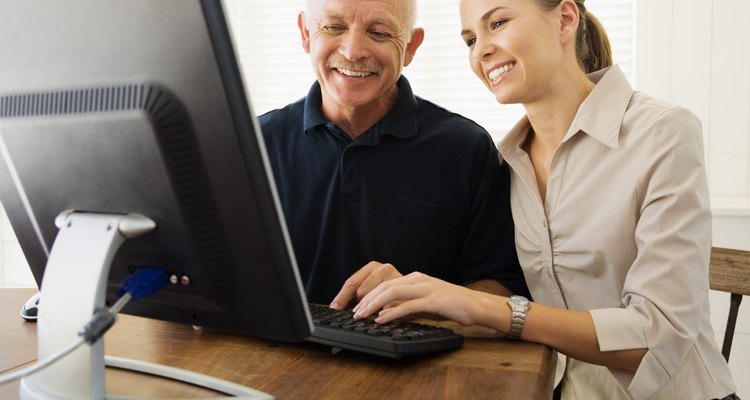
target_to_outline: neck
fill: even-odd
[[[388,113],[395,102],[398,95],[398,87],[394,86],[386,95],[371,103],[361,105],[351,106],[338,103],[333,99],[324,94],[322,101],[322,112],[325,119],[335,124],[347,134],[351,139],[356,139],[374,125]]]
[[[561,143],[578,111],[581,104],[593,89],[595,85],[588,78],[584,72],[577,68],[569,74],[563,74],[560,79],[555,80],[556,84],[550,87],[546,95],[538,101],[524,105],[534,134],[530,139],[543,148],[546,153],[554,153]]]

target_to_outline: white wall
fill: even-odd
[[[0,206],[0,287],[28,287],[35,286],[34,280],[16,237],[4,210]]]
[[[687,107],[700,117],[704,125],[707,163],[713,207],[723,209],[750,209],[750,82],[750,56],[746,41],[750,36],[750,25],[746,18],[750,10],[750,3],[743,0],[646,0],[638,2],[638,37],[636,61],[636,76],[637,88],[653,95]]]
[[[638,2],[638,18],[636,68],[636,88],[657,97],[685,106],[697,114],[703,123],[707,166],[714,217],[714,245],[726,247],[750,250],[750,54],[747,50],[746,40],[750,38],[750,25],[746,17],[750,12],[750,3],[743,0],[644,0]],[[738,395],[750,398],[750,360],[747,356],[750,352],[750,307],[746,299],[741,308],[730,360],[730,366],[739,388]],[[720,344],[723,337],[729,303],[729,294],[711,292],[712,321]]]

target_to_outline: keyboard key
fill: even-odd
[[[411,322],[392,322],[385,324],[377,324],[372,317],[359,320],[354,319],[351,310],[335,310],[323,305],[310,304],[310,310],[312,314],[315,328],[309,341],[325,344],[331,346],[335,349],[346,349],[394,358],[400,358],[409,355],[444,351],[459,348],[463,343],[463,337],[446,328],[439,327]]]

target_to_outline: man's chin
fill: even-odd
[[[358,108],[359,107],[365,107],[368,105],[376,104],[379,96],[369,91],[361,89],[348,89],[338,89],[334,94],[334,98],[337,104],[348,107]]]

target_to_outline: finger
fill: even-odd
[[[381,283],[371,290],[364,296],[359,300],[358,304],[354,307],[352,311],[357,312],[368,305],[370,303],[387,289],[393,286],[401,284],[404,280],[404,278],[396,278],[398,279],[389,280]]]
[[[429,277],[416,271],[405,276],[403,276],[382,282],[360,299],[357,305],[352,309],[355,313],[369,305],[376,297],[381,295],[383,292],[392,287],[400,285],[415,284],[423,281]],[[369,312],[374,312],[374,309]]]
[[[425,294],[425,287],[421,285],[398,283],[394,281],[404,281],[401,279],[397,279],[385,282],[372,291],[357,305],[355,313],[355,318],[365,318],[382,309],[387,305],[392,304],[396,304],[421,297]],[[399,308],[399,305],[397,305],[391,308]]]
[[[422,297],[407,301],[403,301],[394,306],[385,308],[380,311],[375,319],[376,322],[381,324],[390,322],[395,320],[408,319],[412,318],[425,312],[429,303],[427,299]]]
[[[379,263],[374,262],[370,262],[356,272],[345,281],[341,289],[329,306],[335,309],[344,309],[354,298],[356,293],[362,282],[369,276]]]
[[[383,277],[374,273],[367,276],[367,278],[363,280],[356,290],[353,296],[353,301],[357,302],[378,286],[378,285],[384,281]]]
[[[401,277],[402,275],[392,264],[382,264],[381,265],[374,267],[371,272],[360,284],[356,291],[356,300],[358,301],[383,282]]]

